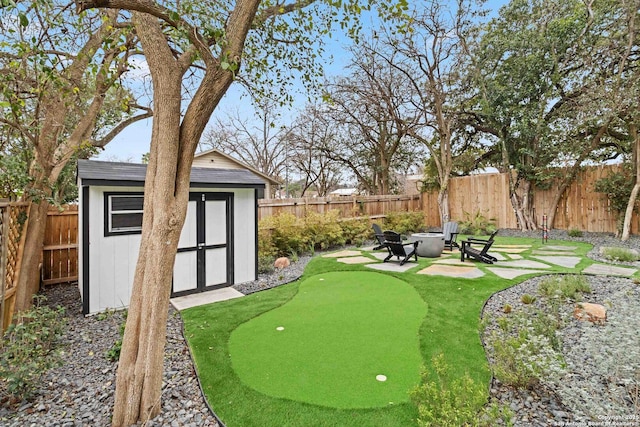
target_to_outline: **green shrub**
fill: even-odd
[[[49,369],[59,364],[61,359],[57,345],[57,341],[62,334],[66,323],[64,315],[65,310],[61,307],[53,309],[44,305],[46,298],[42,296],[35,296],[33,308],[21,313],[7,329],[2,338],[0,349],[0,397],[5,396],[12,402],[18,402],[32,397],[34,393],[42,375]]]
[[[568,236],[573,237],[581,237],[583,236],[583,232],[581,230],[573,228],[574,229],[569,229],[567,233],[568,233]]]
[[[464,212],[465,219],[459,223],[461,233],[463,234],[479,236],[480,235],[489,235],[496,231],[495,218],[487,218],[478,210],[473,214],[469,214],[468,212]]]
[[[517,387],[529,388],[533,387],[546,378],[558,378],[564,373],[565,365],[563,357],[560,351],[561,344],[556,334],[560,322],[554,315],[550,315],[539,310],[528,310],[507,316],[502,316],[496,319],[501,329],[492,331],[486,339],[487,347],[492,352],[493,360],[492,367],[495,377],[503,383]]]
[[[494,404],[483,407],[487,400],[487,390],[485,385],[476,382],[467,373],[461,378],[450,380],[449,367],[444,359],[444,355],[441,353],[433,357],[432,362],[435,373],[431,373],[423,368],[421,375],[422,380],[421,384],[412,390],[410,395],[413,402],[417,405],[419,414],[418,426],[492,426],[497,424],[497,420],[501,419],[505,424],[510,425],[510,419],[512,415],[508,409]]]
[[[109,361],[114,362],[118,361],[120,356],[122,345],[123,338],[125,329],[128,312],[126,309],[123,313],[123,319],[119,326],[119,339],[116,340],[110,349],[106,352],[105,356]]]
[[[309,244],[304,232],[304,220],[298,218],[294,215],[289,213],[283,213],[268,217],[260,221],[259,230],[263,230],[263,235],[268,231],[270,240],[276,256],[288,256],[294,252],[299,253],[303,253],[309,249]]]
[[[625,262],[634,262],[640,260],[640,257],[634,252],[630,250],[625,248],[615,247],[607,247],[602,249],[602,255],[609,260]]]
[[[521,296],[521,302],[524,304],[532,304],[537,299],[533,296],[528,294],[525,294]]]
[[[591,289],[585,277],[580,275],[567,275],[565,276],[555,276],[546,278],[539,284],[539,293],[548,298],[556,298],[560,297],[565,298],[569,298],[576,301],[580,299],[580,293],[590,293]]]
[[[339,222],[340,211],[336,210],[332,210],[322,214],[309,211],[304,219],[304,234],[310,251],[317,249],[321,250],[336,246],[343,246],[346,242],[342,228]]]
[[[373,231],[368,217],[365,218],[345,220],[340,222],[340,227],[341,225],[343,235],[347,244],[352,244],[360,247],[365,241],[373,239]]]
[[[272,230],[266,226],[264,222],[260,221],[258,229],[258,257],[270,257],[275,258],[278,253],[278,249],[273,241],[272,236]]]
[[[260,272],[267,272],[275,257],[284,256],[292,257],[297,254],[312,253],[316,250],[322,250],[347,244],[362,245],[365,241],[374,238],[369,217],[355,219],[343,220],[338,210],[332,210],[322,214],[310,212],[303,218],[298,218],[294,215],[289,213],[283,213],[265,218],[259,222],[258,231],[258,248],[259,268]],[[403,234],[424,230],[424,218],[422,212],[397,212],[388,214],[384,224],[384,229],[391,229]]]
[[[512,306],[509,304],[505,304],[503,307],[503,312],[507,314],[512,312]]]
[[[413,212],[392,212],[388,213],[384,221],[384,229],[394,231],[401,234],[406,234],[423,231],[425,227],[424,222],[424,214],[420,211],[415,211]]]
[[[260,256],[259,254],[258,259],[258,273],[264,274],[265,273],[270,273],[274,271],[275,269],[274,264],[275,260],[275,256]]]

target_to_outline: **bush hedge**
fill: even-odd
[[[338,210],[332,210],[322,214],[311,212],[301,218],[289,213],[283,213],[265,218],[259,222],[259,233],[258,250],[259,260],[264,260],[265,272],[268,261],[281,256],[295,256],[305,253],[313,253],[317,250],[325,250],[346,245],[354,245],[359,246],[374,239],[370,217],[342,219]],[[389,229],[404,234],[424,230],[424,217],[422,212],[395,212],[388,214],[384,221],[380,221],[382,229]]]

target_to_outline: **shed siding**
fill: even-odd
[[[251,189],[237,191],[235,202],[234,200],[236,220],[234,224],[234,247],[235,255],[234,260],[235,282],[240,283],[256,280],[256,272],[255,270],[257,249],[255,244],[257,229],[257,218],[255,218],[255,190]]]
[[[91,314],[109,309],[118,309],[128,307],[141,238],[141,234],[132,234],[104,237],[104,230],[105,225],[104,192],[142,192],[142,187],[94,187],[90,187],[90,233],[89,237],[90,249],[90,281],[89,304]]]
[[[105,218],[104,192],[141,192],[143,187],[122,187],[90,186],[89,191],[89,224],[88,241],[90,246],[88,275],[89,281],[89,296],[88,313],[93,314],[109,309],[117,309],[127,307],[129,303],[141,238],[141,234],[132,234],[104,236]],[[233,232],[234,284],[255,280],[257,274],[255,270],[257,251],[256,245],[257,221],[255,214],[255,189],[226,189],[218,191],[211,191],[211,189],[193,188],[191,192],[233,192]],[[83,263],[79,262],[79,289],[83,291]],[[80,239],[83,243],[83,227],[79,227]],[[80,257],[84,256],[81,245]],[[85,215],[79,215],[80,220]],[[80,201],[82,207],[82,195]]]

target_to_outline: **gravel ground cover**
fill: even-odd
[[[638,369],[638,320],[640,316],[640,288],[629,279],[594,276],[589,281],[594,292],[587,297],[599,301],[610,301],[609,319],[604,328],[575,323],[562,331],[564,342],[563,352],[569,368],[577,370],[558,384],[532,391],[514,390],[494,382],[491,387],[492,397],[508,404],[515,412],[516,426],[550,425],[603,417],[622,416],[634,410],[638,413],[638,401],[633,407],[633,395],[627,392],[640,380],[631,377]],[[109,362],[104,355],[117,339],[122,313],[113,313],[103,318],[82,316],[78,290],[75,285],[59,285],[47,288],[45,292],[51,306],[61,305],[67,309],[68,325],[63,340],[65,347],[65,363],[45,374],[36,398],[15,408],[0,407],[0,426],[109,426],[115,381],[116,363]],[[146,426],[214,426],[218,425],[202,396],[189,351],[182,333],[182,322],[177,312],[170,308],[164,373],[162,413]],[[262,275],[256,281],[234,286],[243,293],[250,293],[288,283],[301,275],[310,257],[303,256],[284,270]],[[580,238],[570,238],[565,232],[553,230],[549,237],[553,239],[586,241],[595,245],[589,257],[604,262],[598,249],[603,246],[640,248],[640,238],[634,236],[630,241],[622,243],[610,235],[586,233]],[[511,298],[517,301],[522,293],[533,293],[539,281],[537,277],[493,296],[497,301]],[[501,236],[540,237],[540,233],[525,233],[515,230],[499,230]],[[490,301],[486,305],[485,314],[503,307]],[[625,425],[640,426],[640,418],[634,418]],[[627,264],[640,268],[640,262]]]

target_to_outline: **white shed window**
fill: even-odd
[[[105,235],[138,233],[142,230],[143,202],[144,199],[142,194],[105,194],[105,210],[106,214],[105,229]]]

